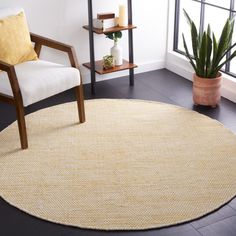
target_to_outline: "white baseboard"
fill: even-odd
[[[183,56],[176,53],[168,53],[167,56],[166,64],[166,68],[171,71],[191,81],[192,81],[192,77],[193,71],[187,60]]]
[[[232,77],[228,75],[223,75],[223,80],[222,84],[221,91],[222,96],[234,102],[235,104],[236,102],[236,80],[234,77],[232,80]]]
[[[137,62],[138,67],[136,68],[135,69],[135,74],[137,74],[155,70],[161,69],[165,68],[165,61],[163,60],[158,60],[160,61],[155,61],[142,63],[138,64]],[[108,74],[104,75],[97,75],[96,73],[96,81],[102,81],[119,77],[126,76],[129,74],[128,70],[124,70],[126,71],[122,71]],[[90,83],[90,70],[86,69],[85,67],[81,66],[80,68],[83,79],[83,83],[86,84]]]

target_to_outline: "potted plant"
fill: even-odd
[[[106,35],[106,38],[108,38],[114,41],[114,45],[111,49],[111,54],[114,58],[115,64],[117,66],[119,66],[123,64],[122,52],[122,48],[118,45],[118,38],[119,40],[122,36],[122,32],[120,31],[116,31],[118,32],[112,32],[104,34]]]
[[[208,25],[207,30],[200,34],[197,30],[195,24],[184,9],[184,13],[189,25],[190,25],[191,33],[192,47],[193,53],[191,55],[188,49],[184,34],[182,34],[183,38],[183,42],[186,54],[186,58],[187,57],[195,72],[193,76],[193,100],[195,105],[205,105],[215,107],[220,101],[221,97],[220,90],[222,75],[220,71],[222,67],[236,56],[236,51],[232,52],[231,50],[235,47],[236,43],[232,44],[232,38],[234,26],[234,20],[227,19],[227,20],[222,30],[219,40],[216,39],[214,32],[211,32],[211,28],[209,24]],[[226,58],[226,55],[231,51],[231,54]]]
[[[110,69],[114,67],[114,57],[111,55],[107,55],[103,57],[103,67],[105,70]]]

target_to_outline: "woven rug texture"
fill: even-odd
[[[29,149],[21,151],[18,136],[17,122],[14,123],[0,133],[0,195],[8,202],[14,206],[30,214],[53,222],[85,228],[108,230],[134,230],[155,228],[177,224],[195,219],[213,211],[232,199],[236,193],[236,137],[220,123],[198,113],[179,107],[162,103],[134,100],[119,100],[100,99],[85,101],[86,117],[86,123],[80,124],[78,120],[77,108],[75,102],[55,106],[32,113],[26,117],[29,143]]]

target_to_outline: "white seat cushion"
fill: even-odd
[[[35,61],[30,61],[15,65],[15,68],[18,80],[22,95],[24,107],[51,96],[59,93],[74,87],[80,85],[80,75],[79,70],[75,68],[49,62],[41,60]],[[13,95],[8,76],[6,72],[0,71],[0,93],[11,96]]]

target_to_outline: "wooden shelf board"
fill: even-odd
[[[129,26],[121,27],[117,26],[115,27],[109,28],[105,30],[100,29],[96,28],[93,28],[93,32],[98,34],[102,34],[107,33],[120,31],[133,29],[137,28],[136,26],[132,25],[127,25]],[[89,26],[87,25],[83,26],[84,29],[89,30]]]
[[[111,73],[124,70],[135,68],[138,66],[125,60],[123,60],[123,64],[120,66],[116,66],[110,69],[106,69],[106,70],[103,69],[102,60],[98,60],[100,61],[95,61],[95,69],[96,73],[101,74],[99,75]],[[83,64],[86,68],[91,69],[91,64],[89,63],[85,63]]]

